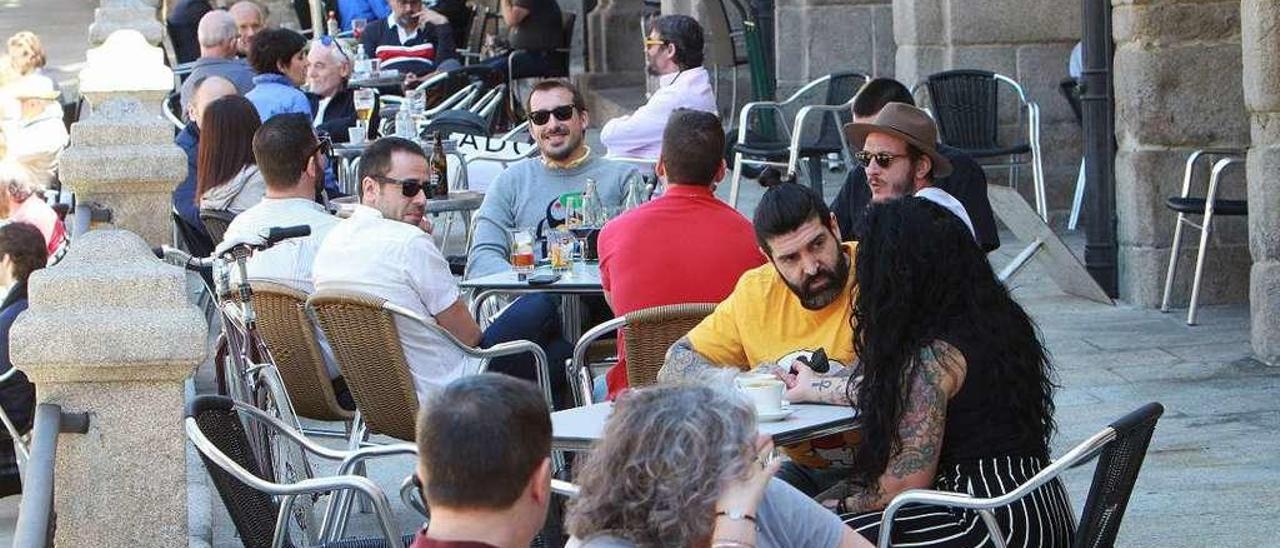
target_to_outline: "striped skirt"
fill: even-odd
[[[1010,505],[993,511],[1009,547],[1069,547],[1073,539],[1076,520],[1066,492],[1060,480],[1055,479]],[[896,547],[932,546],[941,547],[993,547],[986,524],[976,511],[921,505],[910,505],[899,510],[895,515],[892,531],[892,545]],[[940,468],[933,488],[937,490],[964,493],[979,498],[997,497],[1027,481],[1045,465],[1042,459],[1030,457],[999,457]],[[878,541],[882,511],[843,515],[843,520],[858,533],[873,543]]]

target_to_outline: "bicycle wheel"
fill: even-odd
[[[304,449],[291,439],[270,429],[262,441],[269,458],[271,472],[279,483],[291,484],[315,477]],[[293,411],[282,381],[273,364],[257,364],[254,387],[254,402],[260,409],[301,433],[301,425]],[[319,543],[320,523],[316,515],[315,508],[321,494],[298,496],[293,507],[289,525],[290,539],[306,539],[304,545],[315,545]]]

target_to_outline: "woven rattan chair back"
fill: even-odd
[[[362,292],[343,290],[321,290],[312,295],[307,302],[333,351],[354,401],[370,431],[408,441],[415,440],[415,422],[418,404],[414,381],[405,357],[393,315],[382,307],[386,300]]]
[[[628,383],[632,387],[648,386],[656,383],[658,373],[664,362],[666,353],[670,346],[686,334],[714,310],[715,304],[700,303],[659,306],[635,311],[626,315],[626,324],[624,328]]]
[[[1090,548],[1113,545],[1147,451],[1156,424],[1163,412],[1163,406],[1158,403],[1150,403],[1113,422],[1110,426],[1116,433],[1116,438],[1105,447],[1100,454],[1073,546],[1080,548]]]
[[[286,388],[296,414],[309,419],[325,421],[344,421],[354,418],[354,412],[342,408],[338,402],[327,372],[317,336],[306,313],[306,293],[281,284],[254,280],[251,284],[259,332],[265,340]]]

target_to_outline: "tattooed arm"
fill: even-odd
[[[689,339],[686,335],[677,341],[668,349],[663,365],[658,373],[657,382],[667,383],[700,379],[705,377],[718,368],[716,364],[712,363],[694,349]]]
[[[844,503],[849,512],[859,512],[883,508],[898,494],[908,489],[932,487],[936,471],[944,433],[947,400],[957,392],[963,380],[965,365],[963,356],[954,347],[942,342],[936,342],[930,347],[921,351],[919,364],[908,386],[908,400],[899,423],[900,449],[891,456],[876,486],[869,488],[853,487]]]
[[[848,392],[851,382],[854,386],[861,381],[861,375],[855,374],[856,366],[839,373],[831,375],[820,375],[814,372],[804,363],[797,363],[793,365],[797,373],[793,375],[781,372],[775,367],[768,372],[777,371],[788,388],[784,398],[792,402],[810,402],[845,406],[856,405],[856,399],[849,397],[855,395]]]

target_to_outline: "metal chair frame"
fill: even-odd
[[[31,437],[30,432],[21,435],[3,407],[0,407],[0,421],[11,438],[14,445],[16,458],[20,477],[25,477],[25,472],[27,463],[30,459],[30,449]],[[0,385],[7,382],[16,375],[19,370],[14,367],[10,367],[4,374],[0,374]]]
[[[1164,312],[1168,312],[1170,308],[1171,295],[1178,262],[1184,224],[1200,230],[1198,249],[1186,325],[1196,325],[1199,297],[1205,260],[1215,212],[1219,184],[1222,173],[1231,166],[1245,163],[1244,150],[1225,148],[1212,148],[1193,151],[1186,160],[1182,187],[1179,198],[1190,198],[1194,167],[1201,158],[1220,157],[1212,166],[1205,201],[1202,224],[1198,224],[1187,218],[1189,213],[1179,211],[1177,217],[1160,309]]]
[[[188,439],[200,453],[238,480],[255,489],[281,499],[272,546],[278,548],[285,546],[287,530],[286,525],[298,496],[338,491],[342,493],[358,492],[365,495],[372,505],[382,533],[392,546],[398,545],[400,537],[385,493],[370,479],[350,473],[356,466],[371,458],[393,454],[416,453],[416,447],[409,444],[373,447],[352,451],[333,450],[312,442],[293,428],[255,407],[244,402],[232,400],[234,410],[246,414],[294,443],[308,453],[328,460],[341,461],[338,475],[306,479],[290,484],[283,484],[261,478],[245,469],[225,454],[203,434],[195,417],[187,416],[184,421],[184,428]],[[320,533],[320,540],[334,541],[339,537],[326,535],[326,528],[335,502],[331,498]]]
[[[1116,426],[1134,417],[1144,416],[1154,411],[1157,420],[1164,408],[1157,403],[1149,403],[1091,436],[1045,467],[1030,479],[1004,495],[988,498],[976,498],[967,494],[923,489],[912,489],[896,495],[883,511],[877,546],[881,548],[889,548],[891,544],[892,527],[896,513],[907,505],[922,504],[972,510],[977,511],[989,530],[989,537],[997,548],[1006,548],[1005,534],[998,525],[993,510],[1009,505],[1027,496],[1040,487],[1057,478],[1067,470],[1089,462],[1103,452],[1107,445],[1117,440],[1120,434]],[[1090,488],[1090,502],[1095,493]],[[1090,509],[1086,505],[1085,514],[1089,514]]]
[[[1010,185],[1016,187],[1018,167],[1030,163],[1033,177],[1034,205],[1037,212],[1047,224],[1049,219],[1043,170],[1043,165],[1040,141],[1040,112],[1038,104],[1028,98],[1022,86],[1010,77],[997,73],[990,73],[992,78],[999,84],[1004,84],[1010,87],[1019,99],[1018,124],[1022,124],[1024,119],[1023,110],[1026,110],[1025,118],[1028,143],[1031,159],[1020,160],[1018,154],[1010,155],[1005,163],[981,164],[985,167],[999,168],[1004,167],[1009,169]],[[910,90],[914,97],[921,88],[927,89],[928,79],[935,75],[931,75],[923,81],[916,83]]]
[[[826,114],[851,107],[843,105],[836,106],[822,105],[807,105],[801,108],[789,126],[783,109],[793,106],[811,93],[818,87],[830,82],[832,75],[828,74],[811,81],[783,101],[757,101],[748,103],[739,111],[737,145],[748,145],[747,130],[753,115],[759,116],[761,111],[767,110],[776,112],[782,125],[778,132],[788,136],[791,150],[788,161],[782,162],[747,157],[744,153],[735,150],[730,190],[729,205],[737,207],[742,176],[742,165],[769,166],[785,169],[788,174],[794,174],[798,158],[799,139],[802,134],[802,124],[814,113]],[[840,139],[847,149],[842,131]]]

